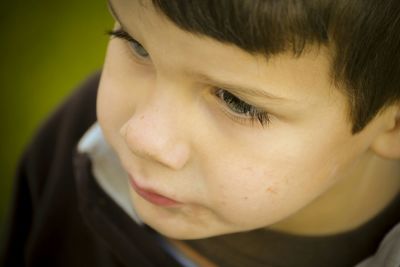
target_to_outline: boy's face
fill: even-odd
[[[176,238],[197,238],[264,227],[281,221],[305,207],[318,197],[343,180],[358,168],[357,164],[364,156],[379,127],[373,123],[358,135],[352,136],[345,97],[330,83],[328,58],[323,50],[311,49],[309,53],[295,59],[289,54],[274,57],[267,61],[261,56],[253,56],[235,47],[220,43],[203,36],[197,36],[180,30],[150,6],[142,6],[135,1],[113,0],[112,5],[125,30],[144,47],[115,38],[110,41],[98,96],[98,118],[107,139],[119,156],[125,169],[139,185],[180,202],[174,206],[155,205],[131,190],[132,200],[138,213],[146,223],[165,235]],[[262,127],[257,118],[253,120],[248,117],[262,111],[269,112],[270,121]],[[260,91],[257,95],[248,88]]]

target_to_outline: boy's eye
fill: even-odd
[[[245,102],[236,96],[229,92],[223,89],[217,89],[215,95],[234,113],[239,114],[242,120],[244,117],[252,122],[256,120],[263,126],[268,124],[270,121],[270,117],[268,113],[253,106]]]
[[[140,43],[133,39],[130,42],[130,43],[132,47],[135,52],[136,53],[140,56],[144,58],[150,57],[148,53]]]
[[[135,54],[142,58],[149,58],[149,54],[146,50],[139,42],[134,39],[125,31],[121,29],[117,29],[119,30],[113,30],[106,32],[111,36],[116,37],[128,41],[128,42],[132,48]]]

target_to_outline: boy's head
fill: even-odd
[[[300,1],[222,1],[169,1],[111,0],[110,5],[117,22],[112,35],[119,37],[110,41],[98,96],[98,118],[106,137],[134,182],[132,197],[136,209],[144,221],[162,233],[177,238],[197,238],[264,227],[289,220],[290,228],[295,232],[300,224],[320,227],[321,232],[338,231],[354,226],[375,212],[374,207],[351,221],[347,217],[352,211],[337,203],[361,193],[370,198],[373,187],[380,185],[377,195],[396,189],[395,182],[382,185],[382,180],[395,181],[400,173],[397,163],[375,156],[379,155],[393,159],[400,157],[399,101],[400,67],[395,58],[400,42],[400,5],[393,1]],[[331,217],[349,221],[341,225],[330,222]],[[176,201],[156,196],[154,192]],[[376,202],[385,202],[383,197]],[[318,212],[326,217],[317,216]]]

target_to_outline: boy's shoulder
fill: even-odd
[[[86,244],[92,239],[91,235],[85,233],[85,227],[77,209],[75,187],[73,177],[72,155],[74,154],[76,145],[81,136],[96,119],[96,97],[100,73],[92,75],[72,93],[70,97],[43,123],[26,149],[19,164],[14,182],[13,197],[8,220],[8,230],[4,240],[4,251],[0,254],[0,266],[4,260],[6,266],[39,266],[40,255],[60,254],[65,259],[72,259],[72,249],[62,253],[57,247],[78,240],[76,247],[80,248],[79,243]],[[79,236],[67,230],[72,227],[77,231]],[[52,247],[47,244],[58,242],[57,246]]]
[[[33,143],[31,145],[38,143],[43,139],[50,137],[55,140],[64,134],[69,134],[69,139],[74,139],[79,138],[96,119],[96,102],[97,92],[100,80],[101,72],[99,71],[91,75],[75,89],[72,93],[44,122],[44,123],[33,139]]]
[[[42,123],[25,152],[22,159],[21,164],[32,173],[41,174],[35,177],[35,182],[30,185],[34,187],[32,193],[38,197],[45,186],[47,175],[56,168],[60,168],[59,164],[62,162],[66,165],[62,167],[73,170],[70,160],[75,152],[76,146],[84,132],[96,121],[96,101],[97,93],[101,72],[99,71],[90,76],[73,90],[72,94]]]

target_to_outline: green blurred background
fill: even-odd
[[[0,43],[0,130],[1,137],[0,162],[0,244],[4,237],[5,231],[5,221],[9,207],[16,164],[24,148],[39,125],[49,114],[72,90],[77,85],[91,73],[101,68],[103,61],[108,38],[104,32],[112,27],[112,18],[108,13],[106,0],[74,0],[64,1],[42,0],[8,1],[0,0],[0,24],[1,28]]]

